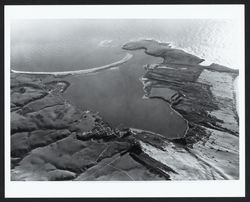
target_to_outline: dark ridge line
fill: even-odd
[[[155,162],[159,163],[162,164],[154,159],[147,159],[152,161],[147,163],[145,159],[141,159],[140,156],[132,152],[131,151],[130,155],[135,161],[146,167],[149,171],[154,173],[165,178],[166,180],[170,180],[170,175],[169,175],[156,166],[153,165],[154,161]],[[171,171],[172,173],[172,171],[171,167],[169,171]],[[166,165],[163,166],[167,167]]]
[[[21,112],[21,116],[22,114],[23,116],[27,114],[31,114],[34,113],[39,112],[45,109],[57,106],[64,105],[64,103],[56,103],[58,104],[50,105],[49,105],[35,111],[32,110],[32,111],[25,112],[25,110],[26,109],[20,109],[24,111],[24,112]]]
[[[17,107],[22,108],[31,102],[42,99],[43,98],[47,96],[49,94],[46,92],[43,94],[42,94],[39,96],[35,98],[29,100],[25,102],[23,103],[25,104],[16,105]]]
[[[182,84],[182,82],[177,80],[175,81],[168,80],[166,79],[155,78],[149,77],[151,78],[145,77],[143,76],[142,78],[150,79],[150,80],[163,82],[166,83],[179,84],[177,85]],[[190,83],[199,84],[205,86],[211,87],[211,85],[206,84],[198,82],[192,81],[184,81],[184,83]],[[147,76],[146,74],[148,73],[146,71],[145,76]]]
[[[24,82],[23,83],[19,84],[21,83],[17,84],[14,84],[9,87],[13,88],[28,87],[34,88],[37,89],[43,90],[43,89],[40,85],[32,83]]]
[[[170,180],[170,175],[169,175],[163,171],[162,170],[162,169],[168,171],[168,172],[172,172],[176,174],[178,174],[178,173],[168,166],[152,158],[142,150],[141,144],[135,139],[133,144],[129,151],[129,155],[137,162],[144,166],[150,171],[161,176],[163,176],[166,180]],[[156,166],[153,165],[157,164],[156,165]]]
[[[46,146],[50,146],[50,145],[66,138],[70,136],[71,135],[73,134],[71,132],[70,134],[62,137],[63,138],[56,139],[56,141],[52,142],[50,142],[47,144],[42,145],[38,146],[36,146],[34,147],[29,144],[29,140],[28,142],[28,146],[27,153],[26,151],[23,155],[19,156],[12,156],[15,158],[21,158],[20,161],[31,153],[33,150],[46,147]],[[31,131],[26,131],[28,134],[28,140],[30,136],[30,134],[31,132],[36,131],[38,130],[33,130]],[[18,133],[17,131],[16,133],[12,134],[14,135]],[[43,129],[38,129],[41,130],[45,130]],[[64,129],[59,129],[62,130],[66,130]],[[57,129],[53,130],[56,131],[56,130]],[[12,138],[12,135],[11,136]]]

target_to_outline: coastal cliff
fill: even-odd
[[[149,99],[155,98],[165,100],[170,105],[174,112],[179,114],[186,120],[187,128],[182,138],[174,139],[167,139],[158,134],[127,128],[119,129],[111,128],[96,112],[82,111],[65,100],[63,93],[70,84],[62,79],[49,75],[38,75],[11,73],[11,180],[202,180],[239,179],[239,123],[236,105],[234,81],[239,71],[215,64],[208,66],[199,65],[205,60],[181,50],[171,48],[169,44],[150,40],[141,40],[124,44],[123,49],[131,51],[142,49],[149,55],[163,58],[163,62],[159,64],[145,64],[145,73],[141,79],[143,83],[145,94]]]

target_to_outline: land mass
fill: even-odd
[[[62,94],[70,84],[51,75],[38,75],[14,72],[11,75],[11,180],[202,180],[239,179],[239,122],[236,107],[235,91],[233,83],[238,74],[237,70],[215,64],[206,67],[199,65],[203,60],[184,51],[172,48],[166,43],[162,43],[152,40],[140,40],[125,44],[122,48],[130,51],[144,49],[146,54],[163,58],[163,62],[159,64],[145,64],[146,72],[142,78],[145,94],[148,98],[155,98],[164,99],[176,113],[180,114],[187,121],[187,130],[182,138],[174,139],[168,139],[160,135],[144,131],[127,128],[119,129],[112,128],[97,113],[81,110],[66,101]]]

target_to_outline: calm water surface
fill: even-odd
[[[224,65],[233,64],[237,64],[236,58],[230,57],[221,57],[234,54],[235,46],[232,39],[234,32],[229,32],[231,24],[227,21],[195,20],[82,20],[27,20],[13,22],[11,36],[11,65],[13,69],[28,71],[62,71],[83,69],[100,66],[119,60],[125,56],[126,52],[121,49],[122,44],[132,39],[145,38],[152,38],[168,42],[172,42],[173,45],[187,50],[199,56]],[[142,99],[143,93],[142,84],[139,79],[145,71],[142,66],[148,63],[154,63],[161,62],[161,59],[146,55],[142,51],[130,52],[135,55],[131,60],[116,69],[108,70],[91,75],[86,76],[80,75],[65,78],[72,84],[65,93],[65,97],[72,103],[85,110],[89,110],[97,112],[110,124],[114,127],[120,126],[137,128],[151,131],[171,137],[181,136],[185,130],[186,126],[183,119],[174,113],[164,101],[157,99]],[[232,35],[224,34],[228,32]]]

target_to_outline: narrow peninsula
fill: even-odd
[[[163,99],[171,106],[175,113],[179,113],[186,121],[187,129],[182,138],[168,139],[160,135],[145,131],[128,128],[113,128],[97,114],[93,112],[80,110],[65,99],[63,94],[70,83],[52,76],[65,76],[97,72],[122,64],[131,58],[132,54],[128,53],[125,58],[115,63],[97,68],[77,71],[51,73],[47,72],[24,72],[12,70],[11,77],[11,177],[13,181],[40,180],[74,180],[78,181],[99,180],[124,180],[128,181],[139,180],[220,180],[239,179],[239,122],[236,107],[234,81],[238,75],[238,71],[216,64],[205,66],[200,65],[203,59],[175,48],[171,48],[170,44],[158,42],[154,40],[141,40],[126,43],[122,48],[128,51],[133,51],[144,48],[146,54],[156,57],[161,57],[164,61],[159,64],[145,64],[145,73],[142,77],[145,95],[150,99],[155,98]]]

